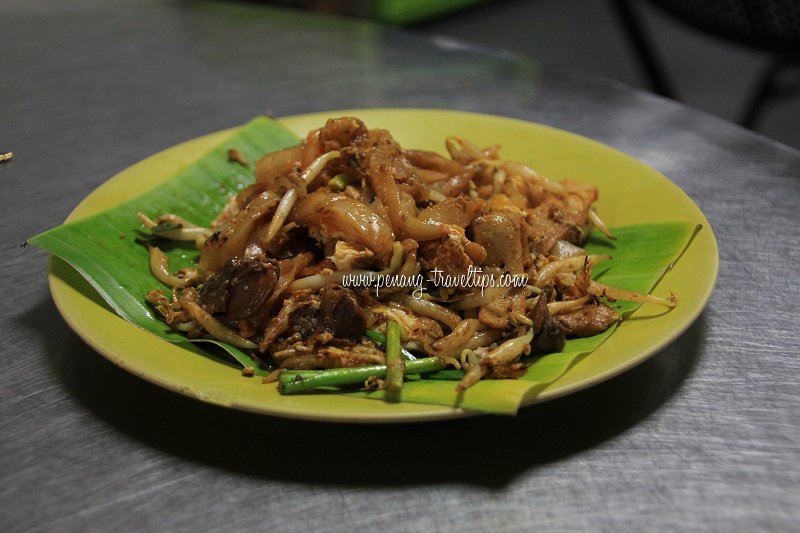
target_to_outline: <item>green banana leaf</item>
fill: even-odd
[[[279,122],[265,117],[257,117],[242,127],[214,149],[161,184],[110,209],[52,229],[29,239],[28,243],[47,250],[71,265],[92,285],[117,314],[132,323],[170,342],[187,343],[187,337],[169,328],[166,323],[154,314],[144,298],[148,290],[163,288],[169,293],[169,288],[150,275],[148,253],[145,247],[135,242],[136,237],[146,238],[150,235],[135,215],[140,210],[152,218],[164,213],[180,213],[184,218],[200,225],[206,225],[218,215],[233,192],[241,190],[255,180],[254,166],[229,161],[227,150],[234,146],[247,161],[255,161],[265,153],[296,145],[299,141],[298,137]],[[176,243],[165,246],[159,243],[169,259],[171,271],[197,264],[199,253],[192,243]],[[210,342],[223,348],[243,366],[258,368],[256,361],[245,352],[222,341],[201,339],[190,342]]]
[[[137,235],[147,237],[135,213],[142,210],[152,218],[162,213],[179,213],[187,219],[203,225],[216,217],[232,193],[240,190],[254,180],[254,168],[228,161],[227,150],[235,146],[247,160],[253,161],[265,153],[296,144],[300,140],[279,122],[265,117],[258,117],[239,129],[226,140],[197,161],[155,187],[108,210],[60,226],[28,239],[29,243],[47,250],[69,264],[83,276],[115,312],[130,322],[166,340],[185,345],[193,351],[213,357],[216,352],[203,350],[195,343],[210,342],[223,348],[241,365],[255,368],[258,374],[266,374],[247,353],[223,342],[202,339],[190,342],[185,336],[170,329],[149,307],[144,298],[146,291],[163,286],[149,273],[147,249],[134,241]],[[439,374],[439,379],[412,378],[403,386],[402,401],[447,405],[498,413],[515,413],[524,398],[557,379],[581,358],[595,349],[612,334],[614,327],[593,337],[569,340],[564,351],[532,360],[527,375],[518,380],[484,380],[461,396],[454,393],[453,372]],[[591,253],[611,253],[615,258],[595,268],[604,283],[644,292],[650,291],[691,239],[695,225],[686,221],[622,227],[614,230],[618,240],[612,242],[601,236],[592,236],[586,248]],[[164,250],[169,257],[171,270],[196,264],[199,255],[194,246],[178,244]],[[630,302],[616,302],[614,306],[624,318],[639,306]],[[338,390],[344,394],[380,399],[383,391],[367,392]],[[222,364],[219,372],[231,371]]]

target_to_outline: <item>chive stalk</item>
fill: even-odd
[[[347,185],[351,185],[358,182],[358,179],[348,174],[341,173],[337,175],[329,180],[327,184],[329,188],[335,191],[343,191]]]
[[[380,345],[386,345],[386,337],[378,331],[370,329],[367,329],[365,333],[366,337]]]
[[[394,401],[399,400],[399,395],[402,388],[405,370],[404,360],[401,356],[400,333],[398,321],[391,320],[386,323],[386,362],[387,368],[386,377],[387,399]]]
[[[387,372],[387,365],[372,365],[372,366],[349,368],[341,368],[325,370],[312,370],[290,371],[284,370],[279,377],[279,390],[281,394],[291,394],[320,387],[345,385],[357,383],[362,383],[372,375],[382,379],[386,378]],[[422,374],[442,370],[445,365],[439,357],[428,357],[405,362],[405,373],[410,374]]]
[[[375,330],[367,329],[364,335],[368,338],[376,343],[381,346],[386,346],[386,337],[381,333]],[[418,358],[411,353],[411,352],[401,347],[401,352],[405,359],[414,361]]]

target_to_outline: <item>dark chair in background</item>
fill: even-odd
[[[761,113],[767,104],[800,91],[800,0],[639,0],[648,2],[674,18],[698,30],[747,47],[767,53],[770,57],[770,64],[761,75],[755,91],[745,106],[740,122],[744,126],[752,129],[756,124]],[[667,97],[676,98],[676,92],[653,47],[653,40],[636,7],[637,0],[611,0],[621,21],[639,62],[654,91]]]

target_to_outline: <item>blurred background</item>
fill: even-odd
[[[402,26],[412,31],[436,34],[500,48],[532,57],[547,64],[601,76],[670,97],[712,114],[744,125],[768,137],[800,149],[800,0],[360,0],[273,0],[277,4],[362,17]]]

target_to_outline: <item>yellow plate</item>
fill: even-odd
[[[568,394],[613,376],[644,361],[678,337],[698,317],[713,290],[718,268],[718,252],[713,232],[704,215],[685,193],[657,171],[618,151],[589,139],[549,127],[503,117],[442,110],[375,109],[325,112],[285,118],[283,122],[300,136],[323,124],[328,117],[349,115],[361,117],[369,127],[387,128],[403,146],[443,151],[445,136],[461,135],[482,146],[500,144],[502,158],[523,162],[554,179],[570,178],[600,186],[600,199],[596,206],[610,226],[677,220],[695,222],[704,226],[675,268],[661,281],[661,286],[680,294],[680,305],[668,314],[644,305],[634,316],[650,316],[645,320],[626,320],[603,345],[534,397],[525,400],[529,404]],[[474,413],[448,407],[408,403],[396,404],[332,394],[281,396],[274,385],[264,386],[259,379],[243,378],[237,370],[156,337],[120,319],[76,272],[60,260],[52,259],[49,279],[54,301],[71,328],[101,354],[128,371],[176,392],[218,405],[279,416],[317,420],[359,422],[401,422],[453,418]],[[71,214],[67,221],[109,208],[165,179],[225,139],[229,129],[192,140],[152,156],[119,173],[90,194]]]

